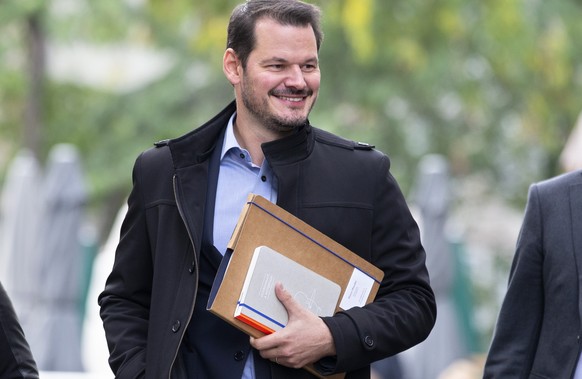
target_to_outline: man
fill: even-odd
[[[492,342],[485,365],[484,378],[502,379],[507,378],[544,378],[561,379],[582,378],[582,371],[580,361],[582,317],[582,171],[568,173],[530,186],[526,209],[509,278],[509,284],[500,312]]]
[[[207,123],[185,136],[158,144],[138,157],[133,174],[134,186],[128,202],[129,208],[122,229],[113,270],[100,297],[101,313],[111,353],[110,364],[117,378],[307,378],[313,376],[301,368],[311,362],[323,373],[348,372],[347,378],[369,378],[369,362],[393,355],[425,339],[434,324],[436,310],[417,227],[389,170],[389,158],[367,145],[347,141],[311,126],[307,118],[317,98],[320,82],[318,53],[322,38],[317,7],[294,0],[250,0],[234,9],[229,23],[227,48],[223,60],[223,71],[234,88],[235,100]],[[253,340],[205,310],[211,285],[247,195],[252,192],[266,197],[381,268],[386,273],[375,301],[362,308],[355,308],[321,319],[299,306],[281,286],[276,287],[277,296],[287,309],[290,320],[284,330]]]
[[[27,341],[9,297],[0,282],[0,378],[9,379],[38,379],[39,375],[37,369],[36,364],[31,352]]]

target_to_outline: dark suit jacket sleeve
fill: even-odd
[[[122,225],[120,240],[116,253],[113,269],[107,280],[105,288],[99,297],[100,313],[103,323],[110,352],[109,363],[117,378],[138,378],[144,376],[146,356],[145,351],[148,333],[149,317],[149,310],[152,282],[152,261],[149,256],[150,248],[148,243],[143,190],[142,168],[143,154],[137,160],[133,170],[133,188],[128,200],[128,210]]]
[[[530,188],[525,214],[518,240],[515,254],[510,272],[508,288],[501,308],[485,368],[484,378],[527,378],[531,368],[540,333],[541,318],[543,313],[543,272],[542,224],[541,203],[537,185],[533,184]]]
[[[420,241],[419,230],[411,214],[399,187],[389,171],[390,161],[385,155],[379,162],[376,183],[374,213],[371,240],[371,262],[383,270],[385,275],[374,302],[361,308],[356,307],[324,319],[334,338],[337,355],[336,359],[323,359],[318,366],[325,374],[334,371],[353,371],[371,362],[403,351],[425,339],[434,325],[436,314],[434,295],[430,287],[428,274],[425,264],[425,253]]]
[[[36,364],[30,350],[23,331],[19,323],[11,302],[7,294],[0,283],[0,378],[29,379],[38,379],[39,376],[37,371]]]

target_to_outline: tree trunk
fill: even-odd
[[[28,149],[38,158],[40,157],[41,141],[43,118],[43,104],[44,88],[45,66],[45,47],[44,32],[42,22],[42,11],[37,11],[29,16],[26,21],[26,44],[28,56],[27,63],[27,76],[28,80],[27,89],[27,96],[24,114],[24,132],[23,141],[24,147]]]

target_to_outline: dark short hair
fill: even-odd
[[[317,6],[297,0],[247,0],[246,2],[239,5],[232,12],[228,26],[227,33],[227,48],[232,48],[245,68],[249,56],[255,46],[256,40],[255,33],[255,26],[258,20],[264,18],[270,18],[283,25],[302,26],[310,25],[314,31],[318,52],[323,39],[323,35],[320,24],[321,11]]]

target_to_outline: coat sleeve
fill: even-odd
[[[337,356],[321,360],[316,366],[325,374],[335,372],[354,371],[375,361],[401,352],[423,341],[431,331],[436,318],[436,305],[425,262],[425,253],[420,241],[420,233],[398,185],[389,170],[390,160],[384,155],[379,162],[375,183],[374,214],[370,240],[371,248],[371,262],[384,271],[384,277],[375,300],[364,307],[355,307],[324,319],[331,332],[335,342]]]
[[[543,287],[543,277],[542,218],[538,188],[535,184],[530,187],[524,218],[517,243],[516,250],[510,271],[509,282],[506,294],[501,307],[485,366],[484,378],[527,378],[532,365],[534,354],[540,334],[541,317],[543,313],[544,300]]]
[[[20,325],[10,299],[0,283],[0,378],[7,378],[38,379],[39,377],[36,365],[23,331]]]
[[[105,288],[99,297],[100,312],[110,353],[109,363],[117,378],[139,378],[144,376],[145,370],[145,349],[147,340],[153,269],[145,216],[145,207],[142,190],[141,167],[142,162],[141,156],[137,160],[133,170],[133,188],[128,200],[128,210],[121,228],[120,241],[116,250],[113,268],[106,282]]]

